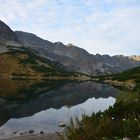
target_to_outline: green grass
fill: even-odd
[[[47,67],[43,65],[34,65],[31,67],[35,70],[40,72],[52,74],[53,72],[53,74],[57,74],[57,70]]]
[[[114,79],[116,79],[121,81],[130,80],[128,79],[133,79],[137,82],[140,82],[140,67],[136,67],[136,68],[131,69],[119,74],[114,75],[113,78]]]
[[[133,79],[137,82],[140,82],[140,67],[136,67],[131,69],[130,69],[121,73],[119,73],[111,75],[107,75],[97,76],[97,78],[100,78],[98,79],[103,80],[111,78],[114,80],[125,81],[126,80]]]

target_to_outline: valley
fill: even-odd
[[[4,22],[0,21],[0,107],[0,139],[15,138],[21,138],[22,135],[32,136],[30,132],[36,137],[41,134],[45,135],[49,133],[61,132],[70,140],[97,140],[122,138],[126,136],[126,135],[134,139],[138,138],[140,128],[139,125],[140,117],[139,106],[140,94],[140,56],[133,55],[131,56],[118,55],[110,56],[109,55],[91,54],[85,50],[71,43],[66,45],[61,42],[52,42],[41,38],[31,33],[20,31],[14,31],[7,25]],[[60,123],[67,127],[61,129]]]

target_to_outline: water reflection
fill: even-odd
[[[18,118],[11,119],[4,125],[0,128],[0,136],[3,137],[7,136],[8,137],[13,135],[13,132],[18,132],[18,135],[20,132],[24,132],[28,130],[34,130],[34,133],[38,134],[39,132],[43,130],[45,133],[52,132],[61,131],[61,128],[58,127],[58,123],[61,121],[65,122],[63,123],[68,123],[71,117],[76,118],[74,117],[78,117],[80,118],[83,113],[90,115],[94,112],[98,112],[99,110],[103,111],[114,104],[115,100],[114,98],[110,97],[108,98],[99,98],[97,99],[93,98],[89,99],[85,102],[81,104],[73,106],[70,108],[68,108],[64,106],[62,108],[58,109],[51,108],[40,112],[33,115],[33,116],[21,118],[16,119]]]
[[[16,94],[21,98],[16,98],[14,94],[8,94],[11,96],[1,96],[0,101],[0,126],[1,124],[0,131],[0,135],[10,134],[14,131],[20,131],[29,129],[42,130],[51,131],[58,130],[58,121],[63,121],[68,122],[71,116],[80,116],[83,111],[87,114],[91,114],[92,112],[96,112],[100,110],[102,111],[109,107],[109,106],[114,104],[116,95],[118,90],[110,86],[103,84],[96,83],[91,81],[83,82],[62,82],[58,81],[52,82],[53,81],[47,82],[49,81],[43,82],[45,81],[37,82],[30,82],[20,81],[26,83],[21,86],[17,86]]]

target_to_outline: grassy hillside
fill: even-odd
[[[36,79],[41,77],[45,78],[49,77],[48,78],[54,77],[54,79],[64,79],[69,77],[70,78],[85,76],[87,76],[79,73],[69,72],[66,71],[65,68],[58,63],[50,61],[41,57],[31,50],[23,47],[17,49],[13,49],[6,53],[0,54],[0,76],[3,77],[21,78],[29,78],[29,77],[33,79],[36,78]],[[10,48],[12,48],[11,46]]]
[[[0,75],[3,76],[7,77],[12,76],[43,76],[44,74],[49,75],[61,75],[62,73],[61,71],[47,62],[46,62],[40,57],[39,57],[29,50],[23,48],[19,50],[13,50],[9,52],[1,54],[0,55]]]
[[[137,90],[140,91],[140,67],[136,67],[136,68],[131,69],[119,74],[117,74],[113,76],[112,75],[112,80],[125,81],[131,81],[135,83],[136,85],[135,89],[133,90]]]
[[[101,81],[103,81],[109,84],[116,85],[116,86],[120,86],[124,87],[122,86],[130,87],[132,86],[133,88],[133,85],[136,85],[134,89],[135,90],[140,90],[140,67],[135,67],[137,68],[133,68],[129,70],[125,71],[124,72],[112,75],[108,75],[96,77]]]
[[[131,79],[135,81],[136,82],[140,82],[140,67],[137,67],[126,71],[122,73],[117,74],[112,76],[112,79],[115,80],[116,79],[120,81],[130,80]]]

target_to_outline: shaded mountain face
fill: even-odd
[[[120,72],[140,65],[140,61],[135,59],[133,59],[130,57],[126,57],[121,55],[117,55],[112,57],[108,55],[100,55],[98,54],[94,55],[90,54],[86,51],[85,50],[71,44],[67,45],[62,44],[64,43],[58,42],[52,43],[46,40],[44,40],[40,38],[35,35],[29,33],[18,31],[15,32],[19,39],[26,47],[31,48],[37,52],[39,53],[39,55],[50,60],[58,62],[64,66],[66,70],[71,71],[79,72],[84,73],[89,75],[93,75],[110,74]]]
[[[20,47],[21,45],[18,39],[18,38],[15,33],[11,30],[9,26],[8,26],[3,22],[0,20],[0,54],[4,53],[9,51],[10,47],[11,46],[15,46],[12,48],[16,47]]]
[[[11,77],[48,77],[48,75],[51,76],[61,76],[61,77],[67,74],[68,75],[67,71],[58,63],[55,63],[47,59],[45,59],[40,56],[34,52],[34,49],[26,48],[24,46],[18,39],[17,35],[4,23],[1,20],[0,23],[0,77],[8,78]],[[33,41],[32,36],[30,39],[32,43]]]
[[[58,42],[52,43],[46,40],[44,40],[34,35],[29,33],[21,32],[17,31],[19,32],[15,32],[19,38],[20,41],[27,47],[31,48],[35,50],[39,53],[39,55],[44,57],[53,61],[56,61],[60,63],[64,66],[66,70],[70,71],[74,71],[78,72],[87,73],[89,74],[92,70],[93,68],[94,70],[94,65],[89,65],[89,63],[94,64],[92,63],[96,63],[93,58],[91,54],[90,56],[89,53],[82,49],[75,46],[71,44],[67,46],[60,42]]]
[[[13,41],[18,42],[18,39],[16,35],[5,23],[0,20],[0,40],[7,41]]]

